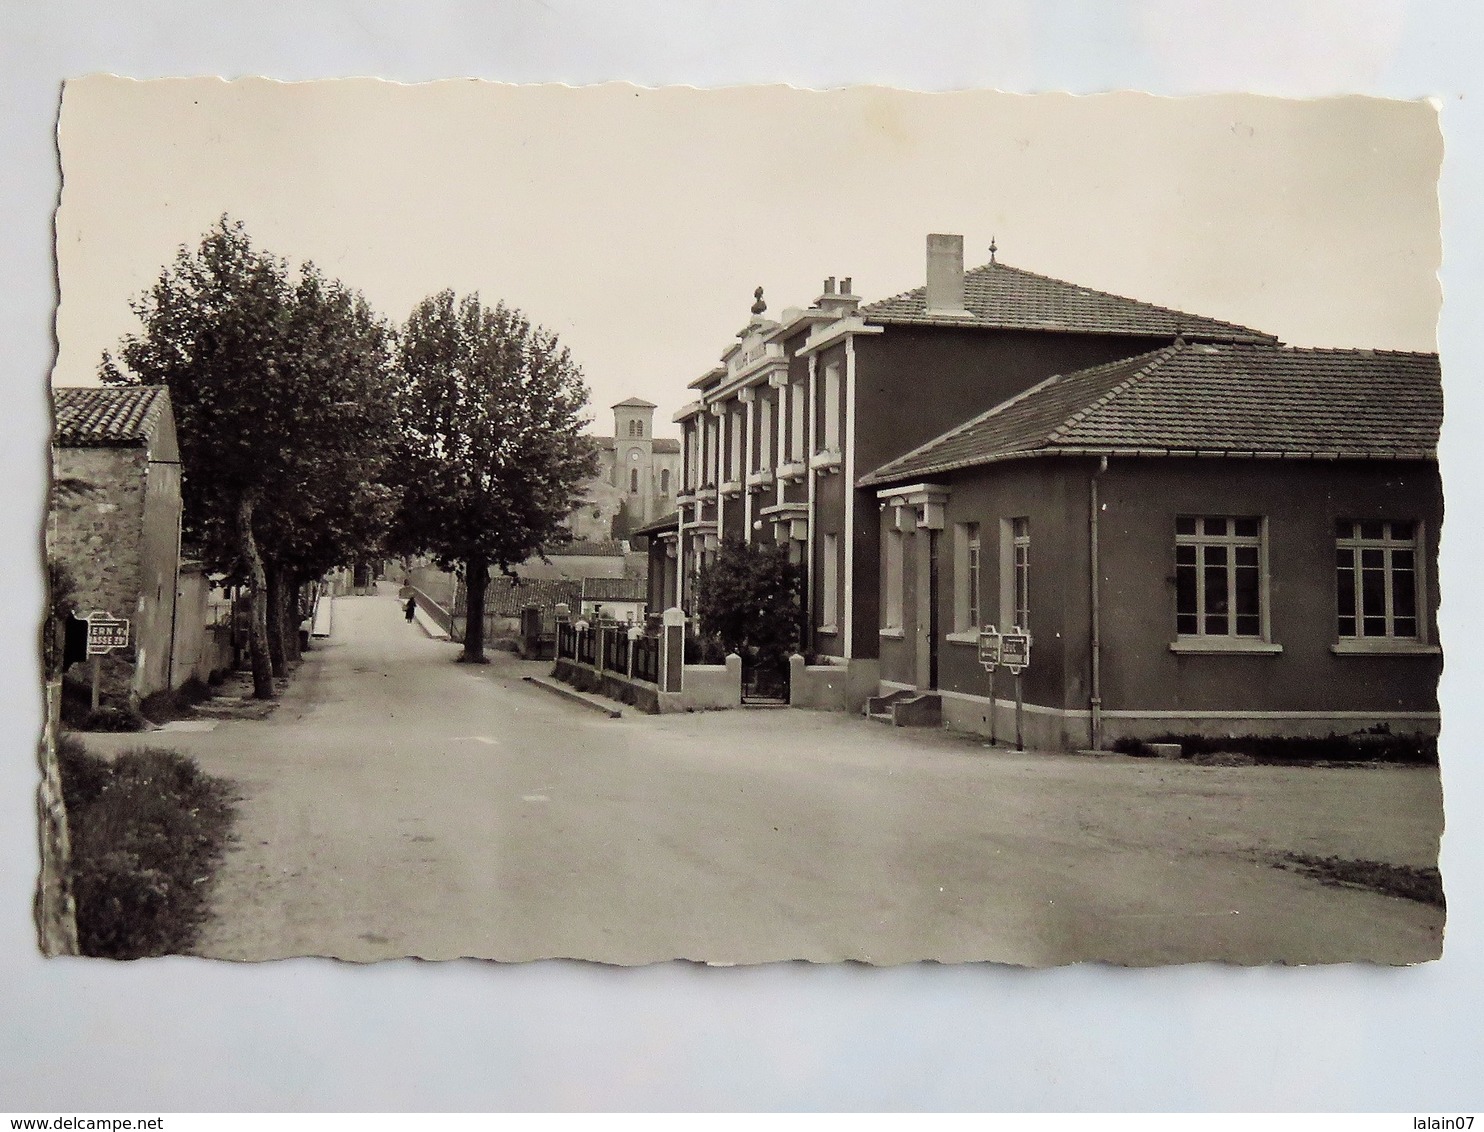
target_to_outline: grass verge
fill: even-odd
[[[1436,868],[1421,868],[1395,865],[1367,860],[1351,860],[1334,857],[1319,857],[1295,853],[1285,853],[1278,866],[1300,872],[1326,885],[1358,887],[1442,908],[1446,906],[1440,871]]]
[[[123,959],[186,952],[193,946],[206,915],[207,896],[231,834],[236,798],[230,784],[203,773],[191,759],[169,750],[152,748],[124,753],[111,763],[88,752],[74,736],[62,736],[57,746],[71,841],[70,873],[76,906],[80,950],[84,955]]]

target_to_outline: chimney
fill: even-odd
[[[963,235],[945,234],[928,234],[926,249],[927,270],[926,299],[927,314],[964,315],[968,313],[965,308]]]
[[[836,277],[831,276],[824,279],[823,292],[815,301],[815,307],[837,317],[852,315],[860,304],[860,298],[851,294],[851,277],[844,277],[837,292]]]

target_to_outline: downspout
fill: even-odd
[[[1090,478],[1089,554],[1090,572],[1090,651],[1091,683],[1089,704],[1090,710],[1090,745],[1093,750],[1101,750],[1103,733],[1101,681],[1100,559],[1099,528],[1101,506],[1099,496],[1099,479],[1108,469],[1108,458],[1102,455],[1097,469]]]

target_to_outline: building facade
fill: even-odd
[[[626,539],[639,526],[645,525],[674,509],[680,477],[680,444],[673,438],[654,437],[654,403],[633,397],[613,405],[614,435],[594,437],[599,453],[599,470],[585,491],[583,503],[572,512],[567,521],[576,538],[589,540]]]
[[[1378,728],[1394,734],[1435,733],[1438,725],[1437,547],[1444,500],[1435,456],[1443,399],[1437,355],[1355,350],[1303,350],[1255,344],[1181,342],[1145,356],[1047,380],[861,478],[878,507],[881,693],[934,701],[950,727],[1004,737],[1014,733],[1012,678],[1002,668],[992,682],[978,658],[978,628],[987,624],[1031,633],[1031,663],[1022,676],[1025,743],[1042,748],[1105,747],[1120,737],[1348,734]]]
[[[47,555],[64,563],[75,584],[74,599],[80,616],[97,610],[130,619],[130,647],[108,655],[104,661],[104,692],[136,701],[171,686],[172,646],[180,566],[181,474],[174,420],[168,390],[159,386],[54,388],[55,423],[53,437],[54,497],[48,520]]]
[[[864,703],[881,676],[879,507],[875,494],[858,486],[859,478],[971,417],[1057,374],[1140,355],[1185,337],[1191,341],[1273,343],[1272,337],[1238,325],[1146,304],[1028,272],[994,260],[966,273],[961,236],[928,236],[926,286],[864,306],[849,280],[828,279],[811,307],[786,309],[778,321],[768,319],[760,293],[751,318],[714,368],[691,383],[696,398],[674,416],[682,428],[682,480],[674,529],[655,532],[650,567],[675,562],[666,599],[692,611],[695,574],[726,538],[786,544],[806,573],[804,649],[848,669],[853,701]]]

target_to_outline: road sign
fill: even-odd
[[[103,655],[118,649],[127,648],[130,642],[130,622],[123,618],[115,618],[109,613],[94,611],[87,616],[88,631],[87,636],[87,655],[92,656]]]
[[[978,637],[978,662],[987,669],[991,670],[1001,662],[1001,647],[1002,637],[994,625],[986,625],[980,631]]]
[[[1017,675],[1025,668],[1029,666],[1030,660],[1031,639],[1029,634],[1018,627],[1001,636],[1001,653],[999,663]]]

